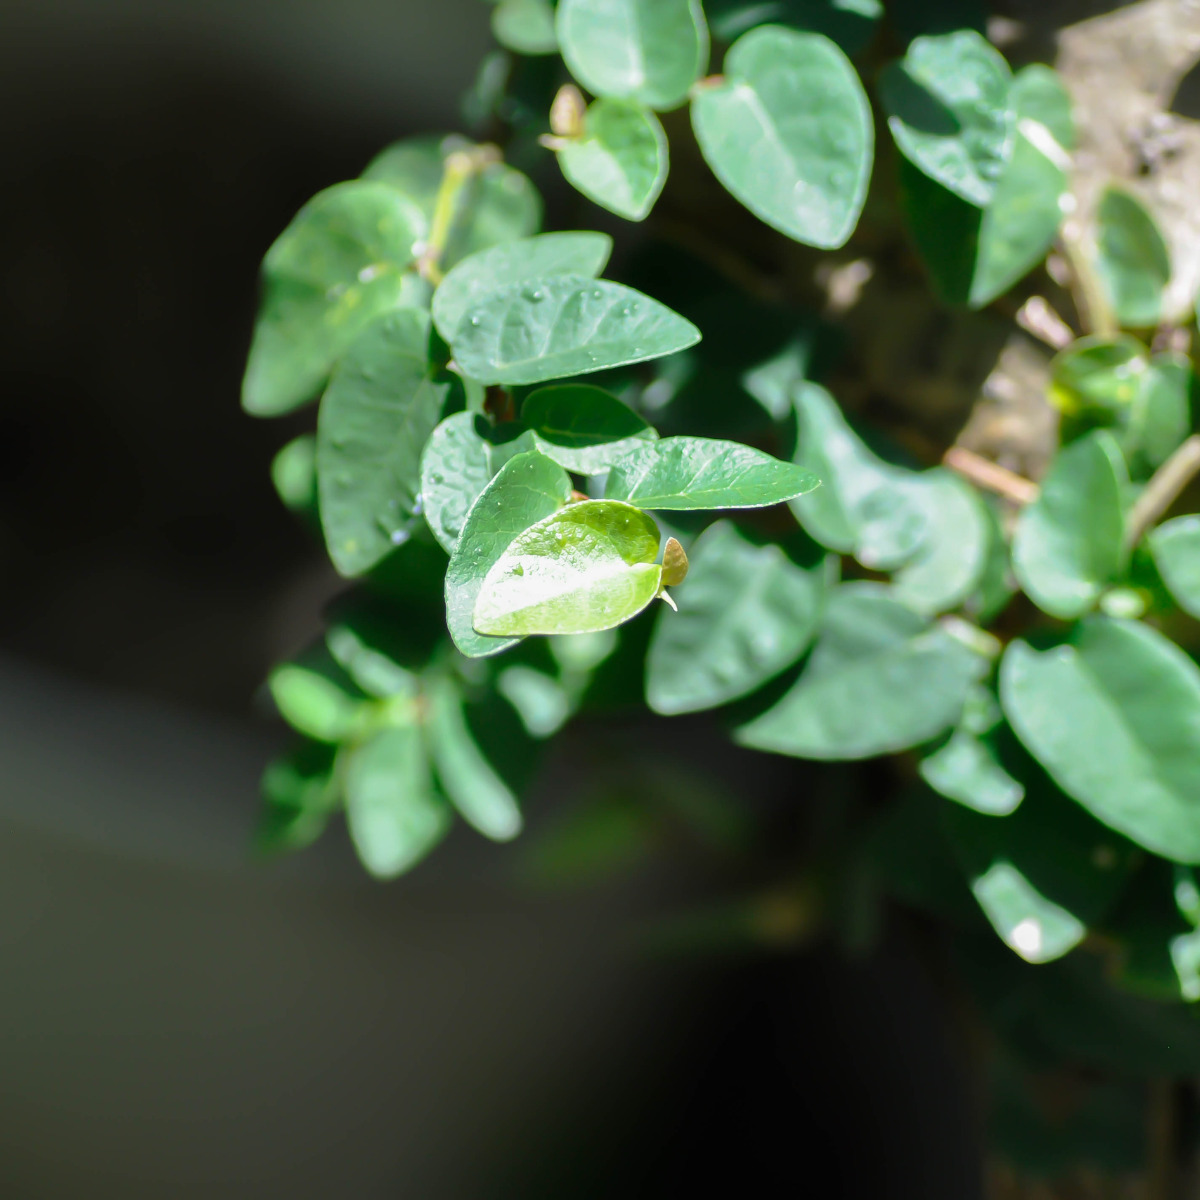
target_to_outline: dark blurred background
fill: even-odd
[[[321,552],[277,502],[266,471],[273,451],[301,424],[247,419],[236,402],[263,251],[307,197],[358,172],[391,139],[458,126],[457,103],[491,41],[480,0],[232,0],[204,3],[121,0],[7,0],[0,12],[0,864],[0,1194],[7,1197],[613,1197],[678,1195],[707,1183],[738,1193],[968,1200],[977,1193],[973,1127],[948,1014],[916,958],[890,941],[874,958],[849,964],[825,949],[761,959],[647,954],[633,935],[685,885],[650,868],[599,888],[535,889],[514,882],[510,851],[460,836],[412,876],[388,887],[366,881],[337,835],[289,863],[262,865],[248,854],[258,775],[282,734],[254,703],[267,667],[318,629],[320,608],[337,586]],[[790,771],[729,752],[714,768],[736,789],[796,790]],[[580,786],[568,742],[530,800],[535,819]],[[671,735],[706,744],[702,729],[682,724]]]

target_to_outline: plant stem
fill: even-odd
[[[1093,265],[1077,223],[1071,220],[1064,225],[1059,242],[1059,246],[1070,267],[1073,280],[1072,293],[1081,326],[1085,332],[1111,337],[1120,331]]]
[[[423,277],[436,286],[443,278],[440,262],[453,226],[458,200],[463,187],[472,175],[498,157],[495,147],[481,146],[469,151],[456,151],[447,155],[443,167],[443,174],[435,202],[429,238],[418,262],[418,270]]]
[[[964,447],[954,445],[945,454],[943,460],[948,467],[983,489],[993,492],[1021,505],[1029,504],[1038,497],[1039,488],[1034,482],[987,459]]]
[[[1133,549],[1170,508],[1200,470],[1200,434],[1191,434],[1156,471],[1131,509],[1126,524],[1125,544],[1128,549]]]

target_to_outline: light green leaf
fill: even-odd
[[[1055,356],[1051,363],[1050,399],[1061,411],[1070,416],[1094,414],[1107,421],[1116,421],[1126,414],[1135,401],[1149,365],[1149,355],[1145,346],[1135,338],[1125,335],[1110,338],[1097,335],[1080,338]]]
[[[600,99],[590,105],[586,113],[583,136],[570,140],[558,152],[558,161],[564,176],[577,190],[600,206],[629,220],[640,221],[649,214],[666,181],[669,163],[667,138],[659,120],[650,109],[628,102]]]
[[[816,488],[820,482],[816,476],[795,464],[784,462],[739,443],[704,438],[676,437],[653,442],[639,442],[629,447],[613,464],[606,483],[605,498],[624,500],[646,509],[673,510],[764,507],[790,500]]]
[[[470,508],[493,475],[488,444],[476,430],[476,414],[462,411],[448,417],[437,426],[428,440],[420,460],[420,473],[422,508],[427,522],[436,539],[449,554],[453,554]]]
[[[1154,356],[1142,376],[1120,439],[1126,458],[1137,473],[1148,476],[1168,458],[1190,433],[1192,425],[1191,394],[1195,386],[1195,375],[1188,356],[1178,352],[1165,352]]]
[[[1152,216],[1137,197],[1122,189],[1109,186],[1102,195],[1096,211],[1096,248],[1095,269],[1119,324],[1124,327],[1144,328],[1156,325],[1161,314],[1163,295],[1170,281],[1171,265],[1168,249]]]
[[[325,641],[330,654],[346,672],[358,687],[371,696],[384,700],[407,699],[415,702],[418,691],[417,676],[364,639],[352,622],[338,621],[327,630]]]
[[[703,156],[724,186],[756,216],[796,241],[828,249],[842,246],[853,231],[864,203],[873,160],[874,138],[870,108],[856,71],[840,49],[821,34],[798,33],[778,26],[764,26],[750,31],[737,41],[726,56],[723,81],[698,88],[692,104],[693,125]]]
[[[564,60],[573,76],[596,97],[630,100],[661,111],[676,108],[686,100],[690,87],[707,66],[709,47],[707,27],[699,0],[560,0],[557,10],[557,33]]]
[[[528,177],[503,162],[491,161],[470,175],[457,195],[445,247],[439,261],[444,271],[461,259],[497,244],[536,234],[542,221],[542,202]],[[420,207],[430,225],[442,179],[444,159],[453,152],[473,149],[472,143],[456,134],[445,137],[421,137],[398,142],[382,151],[367,167],[362,178],[381,182],[401,191]]]
[[[609,500],[592,500],[571,504],[520,533],[487,572],[475,606],[474,626],[481,634],[508,635],[583,633],[613,628],[634,616],[654,600],[661,587],[661,567],[656,563],[661,535],[652,519],[631,505]]]
[[[1015,73],[1009,93],[1009,103],[1016,113],[1018,122],[1029,120],[1041,125],[1063,151],[1070,152],[1076,147],[1076,136],[1071,97],[1057,70],[1035,62]]]
[[[492,11],[491,26],[496,40],[506,48],[523,55],[537,55],[554,53],[558,48],[555,30],[554,10],[549,0],[502,0]]]
[[[530,667],[515,665],[501,671],[496,678],[496,689],[515,709],[528,734],[533,738],[542,739],[553,735],[564,725],[571,713],[571,700],[562,684],[547,674]]]
[[[666,716],[716,707],[754,691],[798,660],[810,643],[820,618],[826,592],[836,582],[837,560],[826,556],[806,565],[792,559],[780,545],[752,543],[729,521],[719,521],[706,530],[691,549],[689,574],[679,595],[680,611],[673,612],[663,605],[655,627],[646,662],[646,699],[651,709]]]
[[[585,475],[596,474],[607,470],[615,460],[641,442],[655,439],[658,435],[638,414],[602,388],[582,384],[565,384],[541,388],[531,393],[523,402],[520,415],[521,423],[533,433],[538,449],[568,470]]]
[[[419,517],[420,455],[437,422],[450,385],[434,382],[427,349],[429,322],[427,313],[402,308],[379,319],[363,332],[339,364],[323,397],[319,411],[316,452],[321,517],[328,553],[340,574],[353,577],[367,571],[410,536]]]
[[[508,841],[520,833],[523,822],[515,797],[484,756],[470,731],[463,710],[462,697],[456,683],[447,677],[435,677],[427,681],[426,692],[428,711],[425,727],[428,745],[437,775],[450,801],[465,820],[483,835],[498,841]]]
[[[975,31],[965,29],[946,34],[913,38],[905,58],[886,67],[880,78],[880,95],[888,116],[888,124],[899,149],[921,172],[970,203],[984,209],[990,203],[1010,155],[1015,122],[1009,99],[1011,73],[1003,56]]]
[[[484,383],[527,384],[596,371],[673,354],[700,341],[700,333],[693,324],[656,301],[622,284],[573,276],[558,276],[502,288],[488,294],[463,318],[452,344],[455,361],[466,374]]]
[[[1063,620],[1079,616],[1092,608],[1106,584],[1120,571],[1124,557],[1123,539],[1124,529],[1123,492],[1126,483],[1124,463],[1113,437],[1105,431],[1097,431],[1064,447],[1055,459],[1036,500],[1022,511],[1013,538],[1013,569],[1023,589],[1042,610]]]
[[[315,740],[330,743],[340,742],[358,730],[367,708],[363,697],[353,695],[334,678],[333,672],[290,663],[274,667],[268,679],[268,686],[276,706],[283,717],[295,730]]]
[[[881,0],[709,0],[706,9],[713,36],[727,43],[754,27],[765,24],[782,25],[827,36],[849,55],[855,54],[866,46],[874,35],[884,11]]]
[[[858,759],[901,750],[930,740],[958,721],[971,687],[986,669],[986,662],[940,628],[929,623],[893,597],[887,587],[868,583],[841,584],[828,599],[815,648],[799,680],[773,707],[737,730],[736,741],[755,748],[812,759]]]
[[[404,270],[412,263],[414,245],[427,231],[418,207],[386,186],[366,182],[350,182],[324,190],[306,204],[268,251],[263,263],[264,297],[255,329],[242,388],[244,410],[258,416],[276,416],[291,411],[314,397],[336,362],[373,318],[400,304]]]
[[[272,482],[283,504],[291,511],[302,513],[315,513],[317,507],[316,440],[312,434],[303,434],[283,446],[272,459],[270,470]]]
[[[830,549],[855,556],[866,568],[892,570],[914,557],[926,533],[926,509],[915,474],[883,462],[874,455],[848,425],[834,399],[819,385],[804,383],[795,390],[794,399],[798,423],[796,463],[820,478],[823,486],[793,501],[790,506],[798,521],[814,539]]]
[[[390,880],[416,865],[447,833],[452,819],[445,805],[435,794],[419,730],[412,726],[385,729],[347,754],[343,771],[347,826],[362,865],[375,877]]]
[[[433,320],[443,340],[453,342],[463,317],[471,306],[499,288],[555,275],[598,276],[606,266],[612,247],[612,238],[601,232],[556,232],[510,241],[476,253],[464,259],[448,272],[434,294],[432,308]]]
[[[1200,756],[1195,752],[1200,731],[1200,668],[1162,635],[1140,623],[1096,616],[1083,620],[1063,643],[1040,652],[1022,640],[1009,644],[1001,664],[1000,693],[1005,714],[1020,739],[1061,788],[1105,824],[1172,862],[1200,863]]]
[[[971,880],[971,889],[988,919],[1006,944],[1029,963],[1046,963],[1061,957],[1081,942],[1086,934],[1086,926],[1071,913],[1043,896],[1015,866],[1005,861],[995,861],[988,869]]]
[[[987,740],[961,728],[956,730],[945,744],[918,764],[919,773],[929,786],[942,795],[978,812],[993,816],[1006,816],[1014,811],[1024,797],[1024,787],[1006,771],[999,761],[994,749]]]
[[[448,629],[458,649],[469,658],[494,654],[514,644],[519,638],[486,636],[476,631],[473,620],[475,608],[485,577],[520,533],[557,511],[570,499],[572,490],[569,476],[558,465],[536,451],[516,455],[505,464],[472,504],[447,570],[445,588]]]
[[[985,572],[990,545],[990,531],[982,500],[970,485],[948,470],[937,468],[918,476],[913,494],[924,513],[925,535],[914,557],[898,570],[893,581],[895,595],[919,613],[930,616],[956,608],[979,586]]]
[[[1184,611],[1200,620],[1200,515],[1186,515],[1167,521],[1151,532],[1149,541],[1156,566],[1171,595]]]

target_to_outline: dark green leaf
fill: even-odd
[[[458,649],[470,658],[498,653],[520,639],[508,637],[489,637],[476,632],[473,622],[474,610],[486,575],[520,533],[561,508],[569,500],[572,490],[569,476],[558,465],[537,452],[519,454],[506,463],[473,502],[446,572],[445,591],[448,628]]]
[[[486,759],[472,735],[463,712],[462,698],[456,683],[448,677],[438,676],[427,681],[426,696],[428,711],[425,726],[428,745],[437,775],[450,801],[465,820],[485,836],[500,841],[510,840],[522,830],[522,819],[515,796]]]
[[[1040,608],[1054,616],[1065,619],[1080,616],[1094,605],[1105,585],[1120,571],[1123,559],[1125,465],[1115,442],[1108,432],[1098,431],[1065,446],[1054,461],[1036,500],[1022,511],[1013,538],[1013,568],[1021,586]]]
[[[288,412],[313,398],[338,360],[372,318],[400,304],[404,272],[412,261],[414,244],[427,232],[424,218],[415,205],[392,189],[377,183],[355,182],[336,185],[320,193],[305,205],[268,251],[263,265],[264,293],[241,392],[244,409],[258,416],[275,416]]]
[[[1120,326],[1140,328],[1156,325],[1161,314],[1163,294],[1170,280],[1171,266],[1168,249],[1150,213],[1132,193],[1110,186],[1101,196],[1096,213],[1096,248],[1095,269]]]
[[[441,422],[430,436],[421,458],[420,469],[422,508],[431,531],[447,553],[453,553],[470,507],[502,464],[493,453],[496,449],[478,432],[476,415],[471,412],[455,413]]]
[[[324,830],[340,799],[333,777],[334,750],[330,746],[306,742],[290,753],[274,761],[267,767],[262,779],[263,807],[255,834],[255,846],[263,852],[295,850],[312,843]]]
[[[362,575],[412,534],[414,524],[419,521],[420,461],[423,448],[435,426],[449,390],[449,383],[435,383],[427,352],[429,317],[422,310],[402,309],[383,317],[364,330],[339,364],[321,401],[317,434],[317,465],[322,525],[330,557],[342,576]]]
[[[554,10],[549,0],[501,0],[492,13],[491,24],[494,37],[505,47],[523,55],[553,54],[558,49],[554,23]]]
[[[1010,644],[1001,663],[1001,698],[1006,716],[1023,743],[1062,788],[1101,821],[1163,857],[1183,863],[1200,862],[1200,757],[1196,753],[1196,732],[1200,727],[1200,668],[1162,635],[1140,623],[1092,616],[1081,623],[1063,643],[1040,652],[1022,640]]]
[[[701,334],[690,322],[643,294],[613,282],[572,276],[560,276],[506,287],[487,294],[464,318],[453,341],[453,357],[463,372],[484,383],[527,384],[596,371],[671,354],[699,342]]]
[[[799,33],[774,25],[747,32],[727,53],[723,81],[699,88],[692,104],[692,123],[705,160],[726,188],[755,215],[794,240],[824,248],[842,246],[856,226],[865,198],[873,161],[874,135],[869,106],[856,71],[839,48],[820,34]]]
[[[569,140],[558,152],[558,161],[565,177],[576,189],[600,206],[629,220],[640,221],[648,215],[664,186],[668,172],[668,142],[661,124],[652,111],[634,103],[601,99],[588,106],[582,138]]]
[[[693,545],[687,581],[679,596],[680,610],[674,613],[664,606],[658,617],[646,662],[646,699],[652,710],[667,715],[713,708],[750,693],[797,661],[810,643],[818,623],[827,589],[836,581],[837,561],[829,556],[801,566],[778,545],[752,543],[730,522],[718,521]]]
[[[434,294],[432,308],[433,320],[441,336],[449,343],[453,342],[463,317],[474,304],[499,288],[556,275],[598,276],[607,264],[613,240],[601,232],[556,232],[507,242],[476,253],[464,259],[448,272]]]
[[[1172,596],[1182,609],[1195,618],[1200,619],[1200,515],[1187,515],[1170,520],[1159,526],[1150,534],[1150,544],[1156,566]]]
[[[397,877],[415,865],[447,834],[451,821],[449,810],[435,793],[419,730],[411,726],[385,729],[347,754],[343,771],[347,825],[360,860],[371,874],[382,879]]]
[[[589,500],[568,505],[520,533],[490,568],[482,584],[474,610],[474,628],[481,633],[512,636],[583,633],[615,628],[648,606],[661,590],[661,567],[656,563],[661,535],[652,519],[630,505],[610,500]]]
[[[731,41],[752,28],[764,24],[782,25],[827,36],[847,54],[852,56],[865,47],[874,35],[884,10],[882,0],[709,0],[706,9],[713,36],[724,41]]]
[[[609,393],[592,385],[566,384],[541,388],[528,395],[521,406],[521,423],[534,434],[537,446],[543,453],[571,471],[586,475],[603,472],[637,443],[656,438],[656,433],[640,416]]]
[[[754,748],[813,759],[856,759],[897,751],[931,740],[958,720],[972,686],[987,667],[984,660],[936,625],[931,625],[893,597],[887,587],[868,583],[841,584],[829,597],[814,650],[800,678],[775,706],[736,731],[736,741]]]
[[[613,464],[607,480],[605,494],[608,499],[626,500],[643,508],[665,510],[718,509],[763,507],[790,500],[818,487],[820,480],[807,470],[737,443],[701,438],[677,437],[631,445]]]
[[[961,29],[951,33],[914,38],[904,59],[887,67],[880,77],[880,94],[888,116],[889,127],[901,152],[924,174],[967,201],[981,208],[988,207],[1011,153],[1015,116],[1009,104],[1010,71],[1003,57],[976,31]]]
[[[685,102],[690,87],[706,68],[709,48],[707,27],[699,0],[560,0],[557,11],[557,32],[564,59],[573,76],[586,88],[598,97],[635,101],[654,109],[670,110]]]
[[[1136,474],[1149,477],[1190,434],[1192,424],[1191,394],[1195,386],[1195,375],[1188,357],[1180,352],[1168,352],[1155,355],[1142,375],[1121,436],[1122,449]]]

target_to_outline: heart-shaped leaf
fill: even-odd
[[[843,584],[829,596],[814,649],[798,681],[774,706],[736,731],[736,741],[754,748],[811,759],[858,759],[901,750],[930,740],[957,722],[971,688],[986,668],[984,660],[938,626],[930,624],[892,596],[889,588],[871,583]]]
[[[412,261],[415,243],[426,233],[425,220],[417,207],[392,189],[378,183],[354,182],[337,185],[320,193],[305,205],[268,251],[263,264],[264,297],[254,333],[242,389],[242,403],[247,412],[260,416],[277,416],[293,410],[314,397],[337,361],[371,320],[400,303],[405,270]]]
[[[1019,639],[1008,646],[1001,664],[1000,693],[1005,715],[1021,740],[1062,789],[1105,824],[1172,862],[1200,863],[1200,757],[1195,753],[1200,735],[1200,668],[1161,634],[1137,622],[1094,616],[1079,623],[1065,642],[1042,651]]]
[[[557,11],[557,33],[564,60],[575,79],[598,97],[636,101],[656,110],[670,110],[685,102],[690,87],[707,66],[709,46],[707,28],[699,0],[560,0]]]
[[[340,363],[323,397],[319,413],[316,456],[322,524],[330,557],[341,575],[352,576],[364,573],[410,536],[419,511],[421,451],[437,423],[450,384],[434,382],[427,351],[429,315],[414,309],[401,309],[378,320],[365,330]]]
[[[640,221],[648,215],[664,186],[668,172],[668,142],[661,124],[652,111],[637,104],[601,99],[588,106],[582,137],[568,140],[558,153],[558,162],[565,177],[577,190],[600,206],[629,220]]]
[[[880,76],[880,95],[888,115],[888,125],[901,152],[924,174],[967,201],[983,209],[989,205],[1012,150],[1015,115],[1009,103],[1011,73],[1003,56],[975,31],[963,29],[951,33],[913,38],[904,59],[888,66]]]
[[[1200,620],[1200,515],[1187,515],[1170,520],[1159,526],[1150,534],[1150,544],[1157,568],[1172,596],[1184,611]]]
[[[523,822],[515,797],[484,756],[469,729],[463,709],[462,696],[456,683],[448,677],[438,676],[427,681],[426,694],[428,713],[424,728],[430,752],[438,778],[451,802],[463,818],[483,835],[498,841],[508,841],[520,833]]]
[[[1096,211],[1096,248],[1095,269],[1119,324],[1124,327],[1144,328],[1156,325],[1161,315],[1164,294],[1170,282],[1171,264],[1168,249],[1151,214],[1132,192],[1109,186],[1102,195]]]
[[[447,807],[434,792],[427,759],[417,727],[386,728],[347,755],[343,769],[347,826],[360,860],[371,874],[382,879],[394,878],[414,866],[446,835],[452,821]]]
[[[724,186],[756,216],[794,240],[824,248],[836,248],[846,241],[857,223],[865,198],[873,160],[874,138],[870,108],[857,73],[843,52],[826,37],[765,25],[742,36],[727,53],[723,81],[698,88],[692,104],[692,122],[703,156]]]
[[[732,523],[720,520],[703,533],[692,549],[685,589],[680,594],[681,609],[675,613],[664,607],[655,626],[646,662],[646,699],[652,710],[667,715],[710,709],[752,692],[798,660],[815,634],[827,589],[836,581],[837,561],[831,557],[815,555],[812,562],[796,561],[779,545],[751,543]]]
[[[638,442],[627,449],[613,464],[606,483],[605,498],[624,500],[647,509],[676,510],[766,507],[792,499],[818,487],[820,480],[809,471],[738,443],[705,438],[677,437],[651,442]]]
[[[1013,538],[1013,569],[1023,589],[1045,613],[1064,619],[1080,616],[1094,605],[1100,594],[1122,567],[1124,523],[1123,498],[1125,467],[1115,440],[1106,431],[1097,431],[1064,447],[1056,458],[1036,500],[1023,510]]]
[[[606,266],[612,247],[612,239],[604,233],[583,231],[551,233],[510,241],[476,253],[462,260],[448,272],[434,293],[432,311],[434,323],[445,342],[452,342],[464,315],[472,305],[498,288],[555,275],[598,276]]]
[[[657,434],[638,414],[602,388],[582,384],[564,384],[541,388],[529,394],[521,405],[521,423],[534,434],[536,444],[543,453],[571,471],[586,475],[605,472],[614,462],[639,442],[656,439]]]
[[[655,598],[661,588],[661,567],[656,563],[661,535],[652,519],[631,505],[609,500],[572,503],[518,535],[486,574],[474,609],[474,626],[480,633],[515,636],[593,632],[613,628],[635,616]]]
[[[570,478],[562,468],[536,451],[518,454],[504,465],[473,502],[447,569],[445,591],[448,630],[458,649],[467,657],[479,657],[501,652],[520,638],[487,636],[474,629],[474,611],[486,576],[519,534],[556,511],[569,501],[572,491]]]
[[[456,195],[444,249],[438,260],[443,270],[455,265],[459,260],[494,245],[535,234],[541,225],[542,203],[536,189],[524,174],[503,162],[489,160],[468,176]],[[383,151],[367,166],[362,178],[384,183],[402,192],[419,206],[431,228],[447,155],[476,149],[471,142],[457,135],[441,137],[421,137],[397,142]]]
[[[527,384],[591,372],[672,354],[701,340],[697,327],[655,300],[620,284],[574,276],[558,276],[510,286],[488,293],[463,319],[452,342],[454,359],[465,374],[486,384]]]

